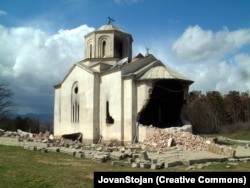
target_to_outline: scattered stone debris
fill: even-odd
[[[193,166],[196,164],[204,164],[210,162],[221,162],[225,161],[236,162],[240,160],[235,157],[235,151],[233,148],[216,144],[216,139],[211,138],[207,139],[193,134],[189,132],[177,131],[170,131],[163,129],[156,129],[155,132],[141,143],[134,145],[119,146],[111,143],[107,144],[95,144],[85,145],[80,141],[82,137],[80,133],[61,137],[55,137],[48,132],[44,133],[35,134],[19,130],[15,132],[0,130],[0,144],[4,143],[4,138],[12,145],[19,145],[28,150],[35,151],[41,151],[41,153],[54,152],[60,152],[79,158],[89,158],[95,161],[104,162],[112,159],[112,165],[117,166],[124,166],[125,164],[129,164],[134,168],[140,168],[157,169],[174,167],[180,165],[188,165],[189,169],[198,168],[202,169],[205,165]],[[206,156],[202,158],[200,155],[200,151],[205,152]],[[250,157],[245,159],[246,161],[250,160]],[[209,155],[213,153],[213,157]],[[183,151],[186,151],[184,156]]]

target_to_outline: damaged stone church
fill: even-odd
[[[142,142],[147,136],[147,131],[148,127],[166,128],[169,127],[179,127],[184,125],[181,116],[181,112],[187,98],[189,86],[194,82],[166,66],[152,54],[141,55],[140,53],[132,58],[132,44],[133,40],[132,35],[111,24],[106,24],[85,36],[85,59],[74,64],[68,72],[58,84],[54,86],[55,90],[54,111],[54,135],[57,136],[80,133],[82,137],[82,142],[89,143],[103,143],[113,141],[119,142],[121,145]]]

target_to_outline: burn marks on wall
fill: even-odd
[[[109,101],[106,101],[106,123],[109,124],[114,124],[114,120],[110,114],[109,109]]]
[[[152,92],[149,92],[148,102],[146,103],[138,114],[138,120],[140,124],[147,125],[152,125],[155,127],[163,128],[177,126],[182,126],[181,115],[181,111],[183,106],[184,100],[184,86],[181,80],[170,80],[164,79],[155,82]]]

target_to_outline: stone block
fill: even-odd
[[[114,159],[120,160],[124,159],[124,154],[120,152],[112,152],[110,155],[111,158]]]
[[[133,162],[132,164],[132,168],[139,168],[140,167],[140,163]]]
[[[151,164],[151,169],[157,170],[155,169],[161,169],[162,168],[161,164]]]
[[[165,168],[174,167],[180,165],[182,165],[182,162],[180,161],[174,161],[170,162],[165,162]]]
[[[60,147],[60,152],[63,153],[68,154],[74,156],[76,152],[75,149],[68,148],[62,147],[61,149]]]
[[[49,152],[60,152],[60,148],[58,147],[48,147],[47,150]]]
[[[149,158],[147,152],[148,151],[142,151],[141,154],[143,160],[149,160]]]
[[[82,152],[76,152],[75,155],[76,158],[86,158],[85,154]]]

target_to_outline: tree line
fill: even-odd
[[[43,132],[48,131],[53,132],[53,126],[52,122],[47,121],[42,126],[38,119],[34,118],[25,117],[25,118],[20,117],[10,118],[10,114],[15,112],[17,111],[15,105],[14,100],[13,98],[14,94],[10,88],[8,83],[3,81],[0,81],[0,129],[3,129],[7,131],[17,131],[17,129],[24,131],[35,133]]]
[[[190,121],[192,125],[193,132],[199,134],[207,134],[220,133],[226,130],[230,130],[237,125],[242,128],[250,128],[250,98],[248,92],[230,91],[226,94],[222,95],[219,91],[209,91],[204,94],[200,91],[194,91],[189,92],[187,104],[183,107],[183,114],[184,118]]]
[[[2,129],[8,131],[16,131],[19,129],[23,131],[34,133],[47,132],[45,131],[53,132],[53,126],[52,122],[48,121],[42,124],[41,123],[39,119],[27,117],[20,117],[18,116],[14,118],[10,118],[7,116],[0,118],[0,129]]]

